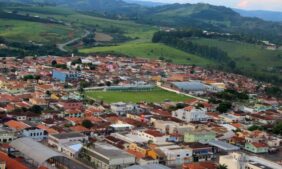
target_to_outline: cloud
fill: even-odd
[[[239,8],[253,10],[265,10],[282,11],[282,0],[144,0],[147,1],[151,1],[168,3],[172,3],[176,2],[181,3],[197,3],[201,2],[208,3],[216,5],[222,5],[235,8]]]
[[[282,1],[280,0],[241,0],[237,3],[236,7],[246,9],[259,9],[270,10],[274,10],[281,11],[282,9]]]
[[[249,3],[249,1],[247,0],[244,0],[240,1],[237,5],[237,7],[241,8],[245,8],[248,7]]]

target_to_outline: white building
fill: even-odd
[[[79,141],[74,141],[70,142],[63,144],[60,146],[60,150],[59,151],[69,156],[70,157],[74,158],[77,157],[79,152],[83,146],[83,144]]]
[[[27,127],[29,128],[25,128],[22,132],[22,135],[26,137],[29,137],[37,141],[40,141],[46,138],[47,138],[47,132],[46,132],[43,130],[36,127]]]
[[[49,135],[48,140],[48,144],[55,147],[60,151],[62,152],[64,147],[65,147],[65,144],[69,144],[71,142],[80,142],[84,143],[88,141],[88,137],[81,133],[59,133],[61,134],[57,134]]]
[[[164,145],[159,147],[160,150],[165,154],[166,158],[166,165],[170,166],[171,165],[180,165],[184,163],[188,163],[192,161],[192,150],[190,149],[186,149],[177,145],[173,145],[175,144],[171,145]]]
[[[166,142],[169,137],[169,136],[166,135],[156,130],[147,130],[143,131],[135,130],[130,133],[133,135],[135,135],[142,138],[148,142],[148,141],[152,141],[153,143],[158,144],[166,143]]]
[[[187,124],[180,123],[173,121],[158,120],[154,120],[153,123],[155,128],[159,130],[163,133],[171,134],[174,133],[184,133],[182,132],[187,131],[192,130],[192,129],[191,125]]]
[[[111,106],[111,111],[116,114],[120,116],[122,115],[126,115],[126,114],[131,112],[133,111],[135,107],[132,105],[127,104],[122,102],[118,102],[116,103],[112,103]]]
[[[16,137],[16,135],[14,131],[8,128],[5,128],[1,127],[0,130],[0,143],[5,143],[13,141]]]
[[[198,108],[191,106],[189,106],[183,109],[179,109],[175,111],[172,112],[172,116],[184,121],[188,122],[197,121],[206,121],[210,118],[209,117],[207,114],[207,109],[205,108]]]
[[[220,156],[219,163],[222,164],[226,165],[228,169],[264,169],[268,168],[275,169],[281,169],[282,167],[282,166],[270,161],[259,157],[253,156],[249,156],[244,154],[238,153],[229,153],[231,154],[227,155]]]

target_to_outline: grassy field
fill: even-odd
[[[282,50],[276,50],[274,51],[265,49],[262,46],[256,45],[240,42],[230,42],[221,40],[205,39],[196,39],[192,41],[194,42],[203,45],[214,46],[212,47],[217,47],[227,52],[230,57],[237,63],[237,67],[238,67],[244,72],[249,72],[263,75],[263,74],[267,75],[274,74],[269,72],[266,70],[271,68],[274,67],[282,66]],[[282,79],[282,75],[277,73],[280,77]]]
[[[96,47],[87,49],[83,49],[79,51],[86,54],[95,53],[106,53],[108,52],[113,53],[124,54],[129,56],[142,57],[152,59],[158,59],[162,57],[166,59],[171,59],[174,63],[181,64],[189,64],[204,65],[213,64],[212,62],[206,59],[190,54],[184,52],[180,50],[161,44],[145,42],[140,42],[133,43],[135,42],[129,42],[131,43],[127,43],[116,46],[100,47]]]
[[[35,16],[39,16],[44,18],[51,17],[70,23],[74,26],[78,28],[82,28],[87,27],[92,28],[96,28],[97,31],[102,32],[112,27],[117,28],[126,36],[136,39],[139,41],[146,41],[151,40],[154,32],[158,30],[158,29],[151,26],[139,24],[132,21],[116,20],[109,19],[100,17],[92,16],[74,11],[66,8],[60,7],[50,7],[46,6],[42,7],[35,6],[33,7],[11,7],[7,10],[18,10],[22,14],[29,14]],[[103,32],[106,33],[108,32]]]
[[[55,42],[62,42],[80,35],[80,32],[77,30],[72,29],[72,28],[61,25],[53,24],[47,24],[35,22],[22,21],[18,20],[14,20],[8,19],[10,20],[1,19],[0,22],[0,35],[9,39],[23,41],[32,41],[40,43]]]
[[[150,103],[151,102],[156,102],[158,103],[163,102],[167,100],[176,101],[185,101],[190,99],[190,97],[185,96],[170,92],[160,89],[156,89],[152,91],[129,92],[109,91],[97,91],[87,92],[86,95],[91,98],[99,100],[103,100],[107,103],[121,102],[119,101],[126,102],[130,102],[135,103],[145,101]]]

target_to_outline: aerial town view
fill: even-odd
[[[0,0],[0,169],[282,169],[282,0],[232,0],[228,1],[206,0]]]

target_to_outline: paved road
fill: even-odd
[[[58,44],[57,43],[57,48],[61,50],[62,51],[67,52],[66,48],[65,50],[65,46],[66,46],[82,39],[83,38],[87,37],[90,33],[90,31],[86,30],[85,29],[85,34],[83,36],[76,38],[75,38],[64,43]]]
[[[165,90],[179,94],[180,94],[193,98],[203,101],[207,102],[209,100],[199,97],[195,96],[182,92],[169,88],[162,86],[161,87],[161,83],[157,82],[159,83],[156,83],[157,86]]]

